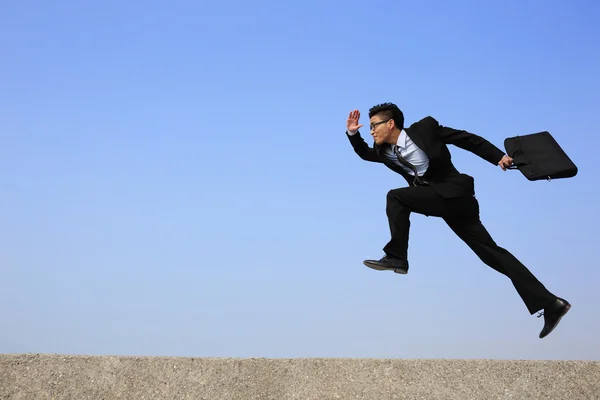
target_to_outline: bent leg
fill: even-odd
[[[390,241],[383,248],[384,252],[388,255],[402,260],[407,261],[407,254],[409,237],[410,219],[410,214],[413,212],[429,216],[442,216],[446,207],[445,200],[434,191],[431,187],[423,186],[409,187],[390,190],[387,195],[386,208],[391,237]]]

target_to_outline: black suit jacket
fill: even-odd
[[[471,176],[459,172],[451,162],[451,155],[446,144],[452,144],[469,151],[477,155],[496,166],[504,155],[500,149],[481,137],[463,130],[458,130],[442,126],[433,117],[428,116],[406,128],[406,133],[417,146],[426,153],[429,160],[429,167],[423,177],[433,189],[443,197],[452,198],[474,194],[474,181]],[[382,163],[405,178],[411,186],[413,179],[398,166],[383,156],[381,147],[376,144],[371,149],[357,131],[355,135],[347,135],[356,153],[364,160]]]

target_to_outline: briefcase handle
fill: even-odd
[[[523,166],[531,164],[530,160],[523,154],[523,152],[519,145],[519,147],[515,149],[512,155],[509,156],[513,159],[513,165],[512,165],[506,168],[508,169],[517,169],[521,166]],[[520,146],[520,137],[518,143]],[[517,161],[519,159],[522,161]]]

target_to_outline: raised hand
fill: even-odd
[[[361,128],[364,124],[359,124],[360,113],[359,111],[355,109],[355,110],[351,111],[348,117],[346,127],[347,125],[347,130],[352,132],[357,130]]]

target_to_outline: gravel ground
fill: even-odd
[[[558,400],[600,399],[600,362],[583,361],[417,360],[387,359],[254,359],[160,357],[92,356],[76,356],[45,354],[0,354],[0,399],[159,399],[236,400],[267,399],[279,400],[296,399],[366,399],[370,400],[397,399],[481,399]]]

